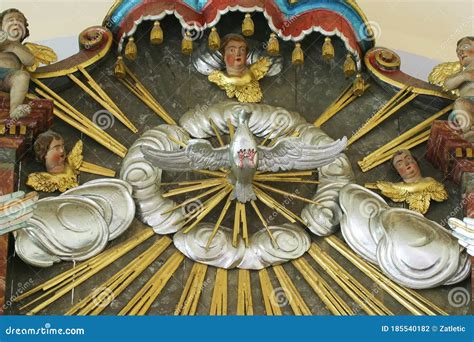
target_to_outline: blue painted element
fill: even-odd
[[[368,38],[363,19],[355,9],[344,0],[300,0],[294,5],[290,5],[288,0],[273,0],[280,10],[288,20],[303,13],[320,9],[328,10],[337,13],[346,19],[352,27],[360,44],[363,51],[366,51],[373,47],[373,42]],[[105,23],[113,32],[117,31],[125,17],[137,6],[143,1],[141,0],[126,0],[121,3],[110,16],[109,21]],[[197,12],[201,12],[209,0],[181,0]]]

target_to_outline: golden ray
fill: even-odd
[[[76,266],[56,276],[42,284],[14,298],[13,301],[18,302],[38,292],[48,290],[57,286],[60,286],[69,280],[79,276],[85,272],[88,272],[99,264],[109,259],[113,255],[120,253],[125,254],[132,249],[156,234],[154,232],[151,228],[139,233],[124,242],[115,246]]]
[[[145,315],[164,287],[185,258],[186,257],[177,250],[135,295],[118,314],[118,316],[129,315]]]
[[[224,219],[227,212],[229,208],[232,203],[231,196],[232,198],[232,194],[230,194],[227,199],[227,200],[215,225],[206,245],[206,249],[209,249],[211,243],[221,225],[221,224]]]
[[[372,161],[370,161],[364,164],[362,163],[358,163],[362,171],[366,172],[379,165],[389,160],[391,160],[396,152],[402,149],[406,149],[408,150],[428,140],[431,132],[431,130],[428,130],[399,145],[393,149],[388,151],[382,155],[378,158]]]
[[[36,93],[43,97],[52,101],[55,107],[53,110],[54,115],[91,138],[114,153],[123,158],[127,151],[127,149],[99,127],[83,114],[81,113],[60,96],[51,89],[42,83],[34,79],[33,82],[38,82],[45,91],[38,88],[35,88]],[[28,93],[27,96],[28,99],[38,99],[38,96]]]
[[[209,122],[211,126],[211,127],[215,134],[220,146],[222,147],[226,145],[225,144],[219,131],[216,125],[212,119],[213,118],[209,118]]]
[[[273,178],[278,177],[292,177],[307,176],[311,176],[318,170],[312,170],[310,171],[295,171],[276,173],[260,173],[254,177],[257,178],[262,178],[269,177]]]
[[[218,185],[224,184],[228,181],[227,180],[222,178],[217,178],[215,179],[203,180],[200,184],[192,185],[184,187],[180,187],[175,189],[173,189],[161,195],[165,198],[171,197],[182,194],[201,190]]]
[[[263,270],[258,271],[261,286],[263,301],[264,299],[265,312],[267,316],[281,316],[282,312],[280,307],[278,304],[278,299],[276,298],[276,294],[271,283],[268,273],[266,269],[261,269]]]
[[[183,207],[190,203],[197,201],[197,200],[224,188],[227,184],[222,184],[215,187],[192,198],[186,200],[166,211],[161,214],[164,215],[171,212]]]
[[[251,202],[251,205],[255,211],[258,217],[264,226],[271,239],[273,243],[276,248],[279,248],[277,243],[270,229],[269,228],[268,224],[261,213],[257,205],[253,199]]]
[[[159,103],[150,92],[140,81],[138,78],[124,63],[125,73],[125,78],[118,77],[117,79],[131,92],[160,117],[168,124],[172,125],[176,125],[176,122],[166,111]]]
[[[253,315],[253,304],[251,287],[250,278],[250,270],[238,269],[238,285],[237,308],[237,315]]]
[[[203,207],[206,208],[198,215],[193,223],[182,231],[185,235],[187,233],[191,230],[211,212],[213,208],[214,208],[232,191],[233,187],[230,185],[225,188],[224,189],[219,191],[216,195],[209,200],[209,204]]]
[[[235,133],[235,128],[232,124],[230,118],[226,120],[227,125],[228,127],[230,139],[232,139]]]
[[[429,128],[433,121],[436,120],[446,113],[452,110],[454,104],[450,104],[427,119],[413,127],[407,131],[397,137],[388,143],[374,151],[368,155],[361,161],[359,163],[366,165],[372,163],[378,159],[382,155],[388,151],[398,149],[412,139],[421,132]]]
[[[354,315],[354,312],[348,304],[344,302],[342,298],[337,293],[324,279],[302,256],[292,262],[296,269],[302,274],[304,278],[318,296],[323,302],[331,313],[335,315]]]
[[[343,91],[327,108],[315,121],[314,124],[317,127],[319,127],[330,119],[340,111],[360,96],[356,95],[354,92],[354,84],[352,83],[343,90]],[[364,84],[363,93],[369,88],[370,84]]]
[[[290,222],[292,223],[296,223],[296,217],[295,219],[296,214],[294,214],[290,211],[289,211],[285,208],[279,203],[275,200],[262,191],[256,187],[254,187],[254,190],[257,197],[260,201],[270,208],[277,211],[278,212],[283,216]]]
[[[240,204],[241,217],[242,227],[242,237],[246,247],[248,247],[249,240],[248,233],[247,217],[246,210],[246,205],[242,203],[238,202],[238,204]]]
[[[289,277],[281,265],[276,265],[272,267],[278,280],[292,309],[295,315],[312,315],[310,310],[301,296],[301,295],[294,284]]]
[[[388,118],[397,112],[403,107],[410,102],[415,99],[418,95],[417,93],[412,93],[413,87],[405,86],[384,105],[380,108],[378,112],[371,117],[367,121],[347,142],[347,147],[365,135]]]
[[[135,238],[123,245],[123,249],[120,251],[114,249],[114,253],[111,253],[108,258],[103,258],[103,260],[94,259],[96,263],[89,272],[85,273],[79,277],[74,279],[74,281],[67,283],[54,293],[54,295],[49,298],[29,311],[26,315],[33,315],[37,313],[42,310],[73,289],[90,278],[122,256],[124,255],[147,239],[152,236],[155,235],[152,229],[144,231],[142,238]],[[170,238],[164,237],[162,237],[168,239]],[[72,276],[74,277],[74,273]],[[34,289],[30,291],[34,291]]]
[[[134,281],[139,276],[147,269],[149,265],[165,251],[171,243],[171,239],[158,239],[144,252],[137,257],[113,276],[103,283],[97,288],[102,291],[93,291],[86,297],[66,312],[65,315],[98,315]]]
[[[213,316],[217,315],[221,316],[222,315],[227,315],[228,295],[227,285],[228,271],[222,268],[218,268],[216,272],[216,276],[214,284],[214,288],[211,301],[211,305],[209,315]]]
[[[194,263],[193,267],[186,283],[179,301],[175,309],[174,315],[195,315],[200,296],[202,292],[205,277],[208,266],[204,264],[198,263]]]
[[[263,188],[276,193],[286,196],[290,198],[294,198],[307,203],[318,205],[320,204],[319,202],[304,198],[295,194],[290,193],[283,190],[272,187],[255,181],[254,184],[258,187]]]
[[[334,261],[331,257],[315,244],[313,243],[309,249],[308,253],[335,282],[369,315],[393,315],[393,312],[386,307],[381,301],[374,297],[374,295],[342,267]]]
[[[92,98],[112,115],[128,128],[134,133],[138,133],[138,129],[135,126],[118,107],[110,98],[106,99],[101,96],[94,87],[90,88],[79,79],[73,73],[69,74],[68,73],[68,77],[87,94],[92,97]],[[101,87],[97,85],[97,87]]]
[[[278,177],[274,178],[267,177],[269,178],[261,178],[255,177],[254,179],[259,181],[262,182],[280,182],[293,183],[312,184],[320,184],[320,182],[318,181],[307,180],[294,178],[282,178]]]
[[[79,169],[79,171],[93,174],[100,175],[106,177],[115,177],[116,173],[115,171],[95,164],[84,161],[83,161]]]
[[[234,216],[233,237],[232,244],[234,247],[237,247],[237,243],[240,230],[240,208],[239,203],[241,202],[236,201],[235,211]]]

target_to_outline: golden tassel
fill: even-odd
[[[162,43],[163,41],[163,32],[159,21],[155,21],[154,24],[154,26],[151,31],[150,36],[150,40],[151,44],[156,45],[158,45]]]
[[[359,97],[363,95],[365,86],[364,79],[363,79],[361,74],[357,74],[353,84],[353,92],[356,96],[360,96]]]
[[[211,30],[208,41],[208,46],[211,51],[215,51],[219,49],[221,43],[219,35],[215,27],[214,26]]]
[[[251,15],[247,13],[246,15],[245,13],[245,17],[242,24],[242,32],[244,36],[252,36],[254,33],[254,23],[252,19],[251,20]]]
[[[267,53],[272,56],[278,56],[279,54],[279,42],[275,33],[271,33],[268,41],[267,48]]]
[[[116,77],[120,78],[124,78],[126,75],[126,68],[122,56],[118,56],[115,64],[114,71]]]
[[[136,59],[137,55],[137,47],[133,37],[130,37],[126,45],[125,50],[125,57],[130,60],[133,61]]]
[[[356,73],[356,66],[351,54],[347,54],[343,67],[343,70],[346,77],[349,77]]]
[[[191,54],[193,50],[193,42],[190,37],[190,33],[188,32],[186,32],[182,42],[181,50],[183,54],[187,55],[191,55]]]
[[[335,55],[333,44],[332,46],[331,38],[327,37],[326,36],[322,49],[322,55],[325,60],[328,61],[334,58],[334,53]]]
[[[304,54],[300,43],[296,43],[295,46],[295,47],[292,53],[292,64],[295,65],[302,65],[304,62]]]

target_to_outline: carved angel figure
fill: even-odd
[[[29,36],[28,23],[23,13],[16,9],[9,9],[0,13],[0,88],[10,92],[10,117],[15,120],[26,116],[31,112],[31,108],[28,104],[23,104],[29,86],[30,76],[28,71],[33,72],[41,64],[49,64],[56,61],[57,57],[53,50],[47,47],[31,43],[21,44]]]
[[[431,200],[441,202],[447,199],[448,195],[443,184],[430,177],[422,177],[419,167],[416,161],[408,150],[400,150],[394,155],[392,163],[401,177],[403,178],[403,182],[391,183],[393,182],[379,181],[372,183],[366,184],[366,188],[376,189],[380,190],[382,194],[395,202],[407,202],[409,209],[424,214],[428,211]]]
[[[165,170],[178,170],[183,171],[197,169],[203,169],[216,170],[222,168],[229,168],[231,172],[228,177],[230,182],[235,185],[232,197],[243,203],[256,199],[252,184],[253,178],[256,171],[269,171],[276,172],[280,170],[308,170],[317,168],[333,162],[345,148],[347,139],[344,138],[320,147],[306,144],[299,138],[294,137],[282,138],[272,147],[259,146],[248,126],[249,118],[251,113],[242,108],[238,112],[238,127],[229,145],[214,149],[208,140],[198,139],[189,140],[186,148],[176,151],[160,151],[144,146],[140,147],[145,158],[154,165]]]
[[[434,68],[429,77],[429,82],[443,87],[444,91],[450,91],[460,97],[455,101],[451,119],[463,132],[464,139],[474,143],[474,36],[461,38],[457,44],[457,55],[460,62],[454,62],[442,63]]]
[[[60,145],[55,145],[54,139],[50,144],[50,148],[45,156],[44,156],[48,172],[43,172],[33,173],[29,175],[26,184],[37,191],[50,192],[58,191],[63,192],[74,187],[78,186],[77,176],[83,160],[82,151],[83,153],[83,145],[82,141],[78,141],[72,149],[67,158],[62,157],[62,163],[56,166],[55,170],[62,170],[58,172],[52,172],[48,165],[48,154],[57,152],[58,146],[62,146],[60,153],[64,154],[64,147],[63,143]]]
[[[256,103],[262,100],[263,95],[258,81],[266,76],[271,76],[280,72],[281,68],[281,58],[277,57],[265,56],[257,49],[250,49],[248,44],[244,37],[237,34],[228,34],[223,38],[220,50],[215,52],[209,52],[204,44],[193,56],[193,63],[197,70],[203,74],[208,75],[208,79],[226,91],[226,95],[230,98],[237,98],[238,102]]]

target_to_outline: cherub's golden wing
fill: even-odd
[[[406,201],[409,205],[409,209],[416,211],[422,214],[424,214],[428,211],[430,204],[430,196],[426,196],[423,192],[417,192],[413,193],[409,193],[406,199]]]
[[[83,161],[83,154],[82,156],[83,150],[83,143],[80,139],[74,146],[71,151],[67,158],[68,163],[71,167],[72,169],[77,170],[79,169]]]
[[[382,181],[377,181],[376,184],[377,188],[380,190],[383,195],[387,197],[396,202],[402,202],[406,200],[409,193],[409,191],[405,188],[403,183],[394,183]]]
[[[445,80],[455,74],[460,72],[462,69],[461,63],[459,62],[450,62],[442,63],[434,67],[428,77],[429,83],[443,87]],[[459,95],[456,89],[453,93]]]
[[[250,70],[256,80],[258,80],[262,78],[267,74],[269,69],[271,65],[271,60],[265,57],[260,57],[255,63],[250,66]]]
[[[260,102],[263,96],[262,92],[258,83],[258,81],[254,80],[252,80],[252,81],[245,85],[235,87],[235,95],[239,102],[248,103],[255,103]]]
[[[431,199],[432,199],[438,202],[441,202],[448,199],[448,194],[443,184],[440,183],[436,181],[434,181],[429,185],[425,191],[429,193]]]
[[[226,95],[230,98],[234,97],[236,89],[235,90],[235,85],[228,81],[227,77],[222,71],[216,70],[210,73],[208,77],[209,81],[216,84],[217,85],[222,89],[226,91]]]
[[[56,191],[57,187],[55,182],[54,181],[54,177],[50,174],[46,172],[36,172],[38,173],[33,173],[29,174],[26,184],[34,189],[34,190],[44,192],[52,192]]]
[[[25,45],[32,53],[35,57],[35,64],[32,66],[27,68],[28,71],[32,72],[36,71],[37,67],[41,64],[48,65],[57,61],[57,56],[55,52],[50,48],[46,46],[41,45],[32,43],[25,43]]]

